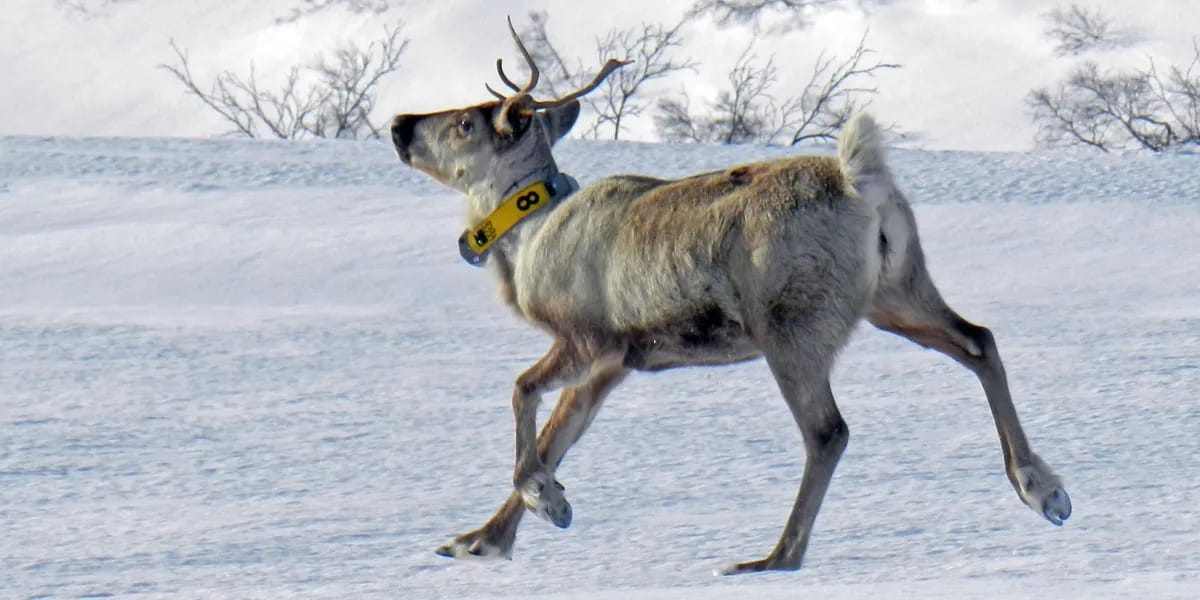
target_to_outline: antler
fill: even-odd
[[[521,88],[510,80],[505,73],[502,66],[503,58],[498,58],[496,62],[496,68],[500,78],[512,91],[520,91]],[[503,98],[504,96],[492,90],[492,93],[497,95]],[[489,90],[491,90],[490,86],[487,86]]]
[[[496,64],[497,72],[502,82],[516,93],[511,96],[506,96],[498,92],[489,85],[485,86],[491,94],[503,101],[501,108],[496,114],[495,130],[507,133],[511,129],[507,117],[510,110],[519,104],[527,110],[556,107],[571,102],[590,92],[600,85],[606,77],[616,70],[632,62],[623,60],[609,59],[589,84],[556,100],[542,101],[533,100],[530,94],[539,81],[540,72],[530,53],[523,43],[516,31],[510,16],[507,22],[513,39],[530,69],[530,80],[523,86],[518,86],[504,72],[501,59],[497,59]]]
[[[620,68],[633,62],[628,60],[609,59],[590,83],[583,87],[560,98],[550,101],[536,101],[531,104],[535,108],[548,108],[562,105],[574,100],[590,92],[600,85],[608,75]]]
[[[530,93],[537,84],[540,77],[540,72],[535,62],[517,33],[510,16],[507,18],[508,24],[512,37],[530,69],[530,80],[522,87],[518,87],[504,72],[502,65],[502,59],[497,59],[496,65],[498,74],[503,82],[516,92],[513,96],[506,97],[498,93],[489,86],[487,88],[492,94],[503,100],[501,108],[497,113],[494,125],[498,131],[507,132],[511,129],[507,120],[507,115],[512,108],[519,103],[530,102]]]

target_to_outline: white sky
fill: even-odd
[[[0,95],[0,134],[135,136],[208,136],[225,130],[221,123],[155,64],[171,61],[170,38],[189,50],[200,79],[226,68],[245,73],[252,59],[265,80],[349,38],[365,42],[377,38],[385,24],[403,17],[410,42],[401,71],[385,82],[380,97],[381,114],[441,109],[488,99],[483,84],[494,80],[493,58],[513,55],[504,24],[505,14],[520,19],[530,10],[549,9],[552,34],[566,54],[591,58],[593,39],[613,27],[674,20],[691,5],[690,0],[523,1],[519,0],[407,2],[384,14],[354,14],[339,7],[283,25],[275,21],[302,3],[298,0],[265,0],[251,4],[213,0],[122,1],[82,0],[76,3],[93,9],[89,17],[63,8],[64,2],[21,0],[7,4],[0,26],[0,80],[9,83]],[[918,137],[916,143],[931,149],[1022,150],[1031,147],[1033,131],[1023,103],[1028,90],[1055,82],[1077,59],[1055,57],[1044,35],[1042,16],[1054,3],[1037,0],[891,0],[867,13],[853,8],[821,14],[812,27],[781,36],[758,35],[757,55],[774,55],[781,72],[780,94],[803,86],[821,50],[845,57],[869,26],[868,44],[884,60],[901,63],[905,68],[880,75],[873,112]],[[1079,1],[1079,5],[1098,6],[1138,41],[1129,47],[1090,55],[1103,63],[1144,65],[1151,55],[1162,64],[1189,60],[1193,36],[1200,34],[1200,0]],[[696,74],[681,74],[646,90],[646,95],[687,90],[695,104],[716,95],[730,66],[754,34],[746,28],[720,29],[701,21],[686,29],[686,53],[702,64]],[[649,115],[634,124],[628,138],[654,141]]]

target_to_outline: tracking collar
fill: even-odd
[[[540,210],[552,208],[568,196],[579,189],[579,185],[571,176],[561,173],[556,173],[550,179],[538,181],[521,189],[506,199],[479,224],[464,231],[458,241],[461,256],[471,266],[481,266],[486,262],[489,249],[493,244],[527,217]]]

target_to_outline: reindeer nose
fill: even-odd
[[[398,115],[394,120],[391,128],[393,141],[397,154],[401,161],[407,164],[411,164],[411,154],[408,149],[413,139],[414,131],[418,118],[413,115]]]

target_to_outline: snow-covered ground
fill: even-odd
[[[1076,510],[1061,530],[1021,505],[1008,484],[987,406],[975,378],[943,357],[869,328],[859,330],[835,372],[834,389],[853,435],[817,524],[804,569],[795,573],[713,578],[712,568],[762,555],[774,544],[796,490],[804,459],[798,434],[762,363],[635,376],[615,394],[560,471],[576,516],[566,532],[527,518],[511,562],[462,563],[435,556],[436,545],[485,521],[508,492],[512,453],[511,380],[544,350],[547,340],[498,305],[489,275],[461,264],[456,251],[462,200],[399,164],[382,142],[271,142],[0,137],[0,590],[3,597],[392,598],[1030,598],[1195,598],[1200,587],[1200,156],[894,152],[892,163],[914,202],[931,267],[945,295],[962,314],[995,330],[1033,447],[1064,477]],[[616,171],[677,175],[788,151],[567,141],[559,146],[562,166],[585,182]]]

